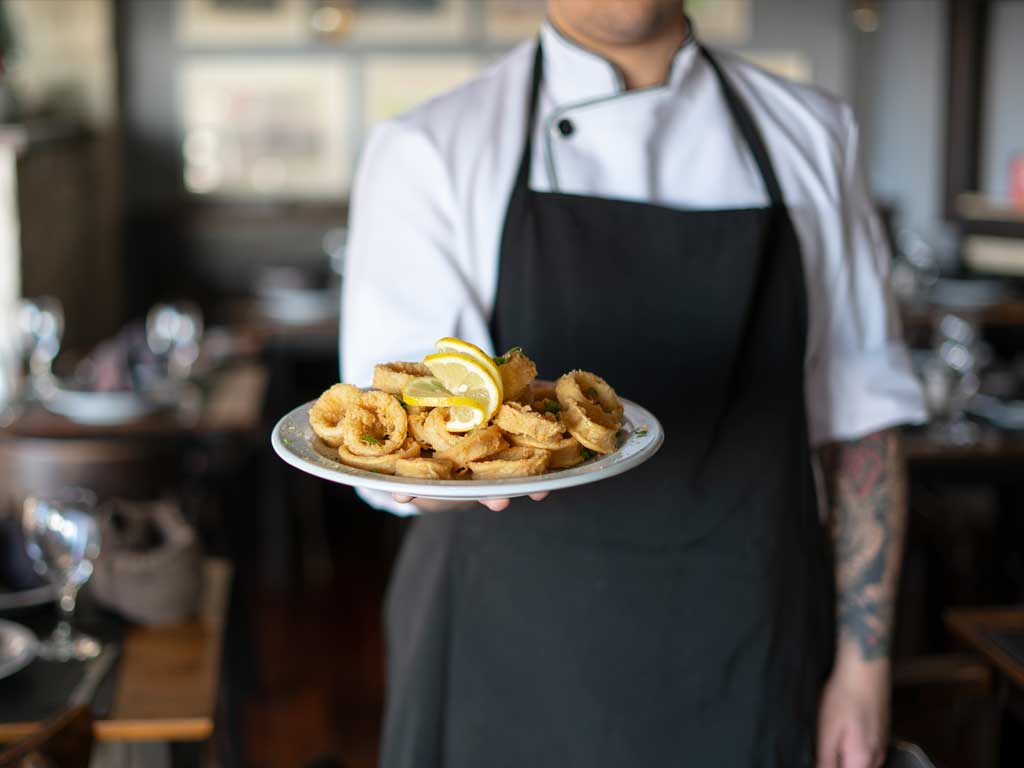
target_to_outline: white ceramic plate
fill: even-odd
[[[19,624],[4,620],[0,620],[0,679],[7,677],[27,666],[35,657],[38,644],[37,638],[31,630]]]
[[[314,435],[307,419],[312,401],[293,410],[279,421],[272,432],[272,447],[284,461],[302,471],[329,481],[346,485],[424,498],[451,500],[509,498],[592,483],[626,472],[651,458],[660,447],[664,439],[663,427],[653,414],[631,401],[623,400],[624,410],[623,431],[618,449],[613,453],[592,458],[573,468],[551,471],[539,476],[490,480],[431,480],[397,477],[350,468],[321,456],[313,447]]]
[[[122,424],[140,418],[156,411],[165,406],[130,391],[97,392],[77,390],[69,388],[58,388],[51,397],[44,400],[42,405],[49,411],[61,415],[79,424],[98,426]]]

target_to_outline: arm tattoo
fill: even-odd
[[[857,645],[864,660],[885,658],[890,652],[894,607],[906,519],[906,480],[899,434],[897,430],[885,430],[852,442],[825,446],[821,452],[821,462],[830,510],[830,526],[835,550],[837,591],[837,623],[840,641]]]

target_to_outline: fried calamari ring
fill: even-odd
[[[342,422],[346,412],[350,410],[357,403],[359,398],[363,393],[359,388],[349,384],[335,384],[321,395],[311,409],[309,415],[309,421],[312,428],[317,437],[329,446],[335,448],[342,444],[344,437]]]
[[[535,363],[523,354],[521,350],[515,348],[502,356],[503,362],[497,367],[502,378],[502,386],[505,401],[517,401],[525,395],[530,385],[536,377],[537,371]]]
[[[408,426],[407,415],[399,400],[392,395],[381,391],[362,392],[354,406],[346,411],[342,420],[344,431],[343,446],[349,453],[360,456],[382,456],[395,453],[407,438]]]
[[[443,458],[452,460],[458,467],[467,467],[470,462],[477,461],[509,447],[508,443],[503,438],[499,427],[493,425],[485,427],[478,427],[457,440],[456,444],[452,447],[443,451],[435,451],[435,458]]]
[[[426,417],[420,431],[425,439],[420,441],[429,445],[435,451],[439,452],[454,448],[462,437],[449,432],[447,426],[448,410],[444,408],[434,408]]]
[[[546,450],[558,450],[567,446],[569,440],[575,440],[571,436],[566,433],[561,433],[552,439],[546,439],[540,440],[528,435],[518,435],[506,433],[505,436],[512,445],[517,446],[543,449]]]
[[[415,413],[409,412],[407,416],[407,424],[408,434],[423,446],[432,449],[433,445],[429,435],[429,430],[426,429],[425,422],[428,416],[427,412],[419,412]]]
[[[562,446],[558,448],[549,450],[550,454],[549,468],[554,469],[562,469],[572,467],[582,463],[585,459],[583,452],[583,446],[572,436],[566,438]]]
[[[537,412],[530,407],[517,403],[504,403],[493,419],[493,423],[500,427],[503,432],[512,435],[527,436],[537,441],[556,441],[561,438],[564,428],[555,415]]]
[[[372,456],[363,456],[354,454],[347,450],[343,444],[338,450],[338,460],[344,465],[358,469],[385,474],[395,474],[397,462],[404,459],[414,459],[420,455],[421,447],[413,438],[407,438],[397,451],[386,455]]]
[[[595,404],[609,417],[608,424],[621,425],[624,410],[621,401],[612,387],[602,378],[590,372],[579,370],[575,370],[561,376],[555,384],[555,392],[560,404],[565,407],[567,400]]]
[[[617,434],[623,414],[623,407],[614,390],[600,377],[586,371],[573,371],[562,376],[556,383],[556,391],[560,407],[560,417],[570,434],[587,448],[600,453],[610,453],[615,450]]]
[[[429,369],[421,363],[409,362],[391,362],[377,365],[374,368],[372,387],[379,390],[401,397],[403,389],[415,378],[432,375]]]
[[[543,473],[549,465],[550,454],[547,450],[525,447],[512,447],[496,453],[481,460],[468,463],[473,479],[493,479],[531,476]]]
[[[523,401],[528,404],[535,410],[544,413],[546,412],[555,413],[559,410],[559,406],[554,383],[540,380],[536,380],[531,385],[527,392],[524,394]]]
[[[455,466],[451,460],[435,458],[398,459],[395,466],[395,474],[399,476],[426,479],[446,480],[451,479]]]

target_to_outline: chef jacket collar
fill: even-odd
[[[627,92],[620,72],[612,63],[598,54],[569,39],[555,28],[548,19],[544,21],[540,33],[544,54],[545,88],[557,104],[563,105],[572,103],[606,98]],[[665,84],[640,90],[670,92],[679,87],[695,60],[698,47],[692,20],[688,17],[689,34],[674,56],[668,79]]]

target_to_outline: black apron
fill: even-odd
[[[805,414],[804,369],[807,309],[800,250],[768,153],[751,116],[709,53],[724,98],[758,166],[771,203],[767,208],[689,211],[649,204],[528,189],[531,147],[542,61],[538,44],[531,89],[526,145],[506,215],[493,329],[498,350],[520,344],[549,379],[576,367],[598,372],[621,394],[653,410],[666,428],[666,442],[656,458],[623,476],[555,494],[541,504],[521,499],[499,514],[482,508],[418,518],[409,532],[393,578],[388,607],[389,690],[382,762],[386,768],[515,768],[631,766],[792,766],[812,764],[818,698],[832,658],[832,579],[823,527],[819,524]]]

